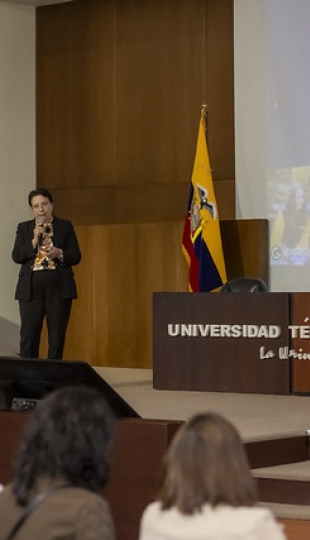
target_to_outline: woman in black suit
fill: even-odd
[[[58,218],[53,215],[53,199],[51,193],[42,187],[29,192],[28,201],[35,219],[19,223],[12,255],[14,262],[22,265],[19,274],[15,297],[19,302],[21,322],[20,337],[20,356],[26,358],[38,358],[41,334],[44,318],[46,317],[48,336],[48,359],[62,359],[66,333],[72,305],[72,299],[77,298],[77,292],[72,267],[81,261],[81,253],[71,221]]]

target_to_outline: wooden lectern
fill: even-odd
[[[153,388],[177,390],[239,392],[271,394],[290,394],[290,360],[284,356],[290,346],[290,337],[288,327],[290,319],[290,295],[286,293],[233,293],[229,294],[211,293],[153,293]]]

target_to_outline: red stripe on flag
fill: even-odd
[[[188,278],[190,291],[197,292],[199,291],[198,271],[199,269],[199,263],[197,257],[195,253],[193,244],[191,238],[191,233],[190,220],[187,216],[185,222],[183,231],[182,246],[183,251],[186,256],[189,267],[189,274]]]

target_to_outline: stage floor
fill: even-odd
[[[219,413],[230,419],[238,429],[244,442],[255,440],[266,439],[303,434],[310,428],[310,396],[290,396],[263,394],[245,394],[214,392],[200,392],[157,390],[153,388],[153,372],[149,369],[94,367],[103,379],[144,419],[186,420],[196,413],[203,411],[211,411]]]

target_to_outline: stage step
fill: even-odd
[[[258,468],[252,470],[253,475],[257,478],[265,478],[286,480],[290,480],[310,482],[310,460],[306,460],[299,462],[295,463],[291,463],[269,467]]]
[[[253,474],[257,480],[260,500],[264,503],[276,503],[282,505],[292,505],[294,510],[295,505],[310,506],[310,460],[304,460],[299,462],[252,469]],[[303,511],[308,515],[306,507]]]
[[[282,504],[276,503],[259,503],[260,506],[267,507],[270,509],[277,518],[289,519],[300,520],[305,520],[310,521],[310,507],[305,505]]]
[[[265,500],[272,499],[276,502],[263,502],[259,504],[269,508],[278,520],[283,525],[287,540],[305,540],[305,538],[310,538],[310,507],[308,495],[310,488],[310,461],[306,461],[297,463],[253,470],[253,474],[257,478],[259,489],[261,499]],[[277,502],[280,500],[293,501],[299,500],[300,504],[293,504]]]

